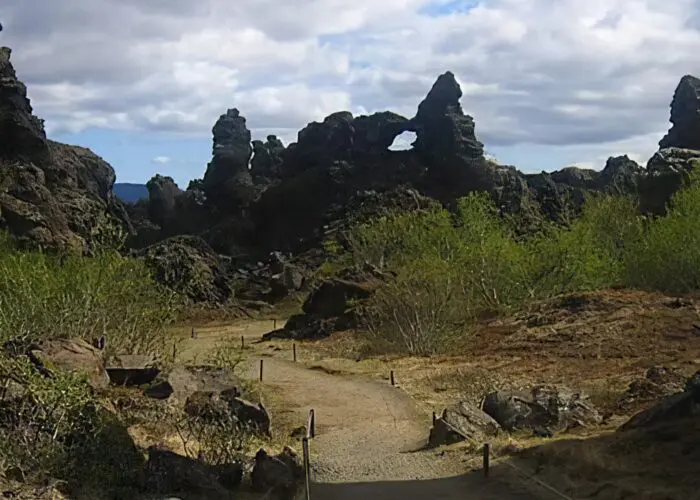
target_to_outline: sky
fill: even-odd
[[[211,156],[211,128],[219,115],[236,106],[246,118],[255,139],[276,133],[287,145],[306,124],[343,109],[359,115],[389,109],[410,118],[438,75],[448,70],[454,72],[464,91],[462,106],[476,120],[476,133],[490,155],[529,173],[575,165],[601,169],[609,156],[625,154],[645,164],[669,126],[669,104],[678,81],[686,74],[700,75],[700,0],[293,0],[2,0],[0,44],[13,48],[12,62],[27,87],[36,114],[44,119],[48,135],[55,140],[89,147],[113,165],[119,182],[145,182],[156,173],[172,176],[183,188],[190,179],[201,177]]]

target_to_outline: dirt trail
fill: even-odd
[[[342,375],[336,375],[278,358],[282,355],[288,358],[289,352],[270,353],[264,344],[250,345],[252,352],[248,362],[248,375],[252,380],[258,377],[260,355],[264,356],[264,386],[280,399],[271,408],[274,426],[275,415],[283,415],[285,420],[305,425],[309,409],[314,408],[316,416],[316,437],[312,440],[313,500],[334,499],[356,499],[368,494],[368,498],[397,499],[416,499],[533,500],[546,497],[501,481],[497,475],[486,482],[479,473],[466,474],[468,467],[464,460],[453,453],[440,453],[433,450],[420,450],[426,442],[430,426],[430,416],[422,413],[411,398],[399,388],[391,387],[389,383]],[[256,323],[235,332],[251,340],[259,339],[261,325]]]

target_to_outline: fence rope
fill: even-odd
[[[575,499],[567,495],[548,484],[521,469],[510,462],[506,460],[501,462],[532,481],[563,499],[566,500],[575,500]],[[478,446],[482,445],[471,437],[464,434],[464,433],[457,429],[448,422],[441,418],[440,417],[441,422],[454,432],[469,441]],[[490,449],[490,453],[493,458],[497,460],[503,458],[499,456]]]

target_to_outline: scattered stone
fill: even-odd
[[[487,395],[483,405],[484,412],[494,418],[505,430],[526,429],[537,430],[562,431],[581,426],[596,425],[602,423],[602,417],[594,407],[585,394],[565,387],[545,386],[536,386],[529,392],[503,391],[494,392]]]
[[[110,380],[105,367],[105,363],[102,352],[83,340],[57,339],[40,342],[34,349],[29,351],[28,355],[37,367],[46,373],[53,373],[58,370],[77,372],[86,375],[91,386],[96,389],[105,389],[109,384]]]
[[[461,441],[467,439],[473,442],[481,442],[485,436],[496,436],[501,429],[501,425],[489,415],[465,402],[459,402],[454,407],[444,410],[441,416],[437,418],[430,433],[429,444],[435,446]]]
[[[123,386],[137,386],[149,384],[159,375],[160,369],[156,366],[156,362],[151,355],[120,355],[112,357],[107,363],[106,369],[112,384]]]
[[[270,417],[267,411],[261,403],[257,405],[240,398],[240,393],[235,389],[226,391],[212,392],[197,391],[188,397],[184,409],[191,416],[199,418],[206,422],[215,423],[233,419],[242,426],[264,435],[271,436]]]
[[[208,366],[175,366],[167,376],[167,380],[153,386],[145,391],[145,395],[159,399],[168,399],[174,404],[185,405],[189,397],[197,392],[223,394],[225,398],[232,394],[236,397],[241,396],[243,384],[241,380],[229,370],[222,368],[216,368]]]

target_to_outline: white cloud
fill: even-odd
[[[167,156],[158,156],[152,159],[153,164],[154,163],[159,164],[166,164],[170,162],[172,160]]]
[[[215,119],[229,107],[238,107],[256,132],[276,128],[278,136],[294,138],[297,129],[334,111],[372,112],[386,108],[410,116],[439,73],[452,69],[464,88],[464,109],[475,117],[477,134],[487,147],[531,143],[566,149],[581,155],[579,161],[597,164],[606,151],[625,146],[648,156],[667,127],[668,105],[680,76],[700,70],[700,0],[587,0],[493,0],[453,2],[442,0],[311,0],[236,0],[153,0],[149,2],[100,0],[21,0],[4,7],[2,42],[14,48],[13,60],[20,77],[26,82],[37,113],[45,118],[50,133],[94,127],[167,131],[208,137]],[[435,15],[449,3],[459,12]]]

